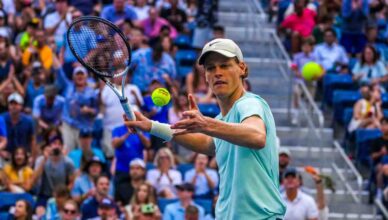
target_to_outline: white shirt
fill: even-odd
[[[119,99],[115,93],[113,92],[111,88],[105,85],[101,93],[101,99],[103,106],[104,104],[105,110],[103,120],[103,124],[106,129],[112,130],[116,127],[121,126],[123,123],[122,115],[124,114],[124,110],[123,110]],[[137,96],[140,100],[139,101],[143,106],[143,99],[140,92],[139,88],[135,85],[127,84],[124,89],[125,96],[127,97],[129,102],[135,110],[139,110],[136,104],[136,98],[132,95],[131,91],[134,91]],[[118,90],[121,91],[121,88]]]
[[[142,7],[135,7],[133,8],[137,16],[137,20],[143,20],[149,17],[149,12],[148,14],[150,7],[147,5],[146,5]]]
[[[171,169],[167,172],[172,180],[172,182],[170,182],[169,178],[164,173],[162,177],[161,177],[159,181],[158,180],[161,174],[159,169],[153,169],[147,172],[147,176],[146,178],[149,183],[154,186],[158,194],[162,191],[167,188],[170,189],[176,196],[176,192],[175,185],[178,185],[182,183],[182,177],[180,172],[176,170]]]
[[[68,26],[66,23],[66,21],[69,25],[71,22],[71,14],[69,13],[66,14],[66,20],[65,22],[64,20],[61,21],[61,18],[60,14],[58,12],[54,12],[47,15],[44,20],[44,28],[53,28],[58,22],[62,21],[61,22],[56,30],[54,34],[55,34],[55,39],[58,45],[62,45],[62,44],[64,40],[64,35],[66,32],[68,28]]]
[[[300,190],[299,191],[298,189],[297,196],[293,201],[289,201],[285,192],[282,193],[282,197],[286,204],[287,208],[286,215],[285,213],[284,220],[304,220],[314,218],[318,218],[319,214],[317,206],[314,199],[309,195],[308,195]]]
[[[16,9],[15,11],[15,9],[14,0],[2,0],[3,6],[4,11],[8,14],[15,14]]]

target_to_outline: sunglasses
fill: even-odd
[[[76,212],[76,210],[68,209],[64,209],[64,212],[67,214],[75,214]]]

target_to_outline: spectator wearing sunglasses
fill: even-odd
[[[64,203],[63,208],[60,213],[61,217],[62,220],[75,220],[79,219],[79,215],[80,216],[78,204],[73,200],[68,200]]]

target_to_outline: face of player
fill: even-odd
[[[216,97],[221,99],[229,97],[234,94],[243,90],[242,78],[245,72],[246,66],[244,62],[237,63],[235,58],[229,58],[217,53],[212,52],[207,56],[204,64],[206,80]]]

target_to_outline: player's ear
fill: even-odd
[[[248,74],[248,67],[246,63],[242,61],[243,62],[239,62],[238,64],[241,70],[240,72],[240,76],[242,79],[247,78]]]

